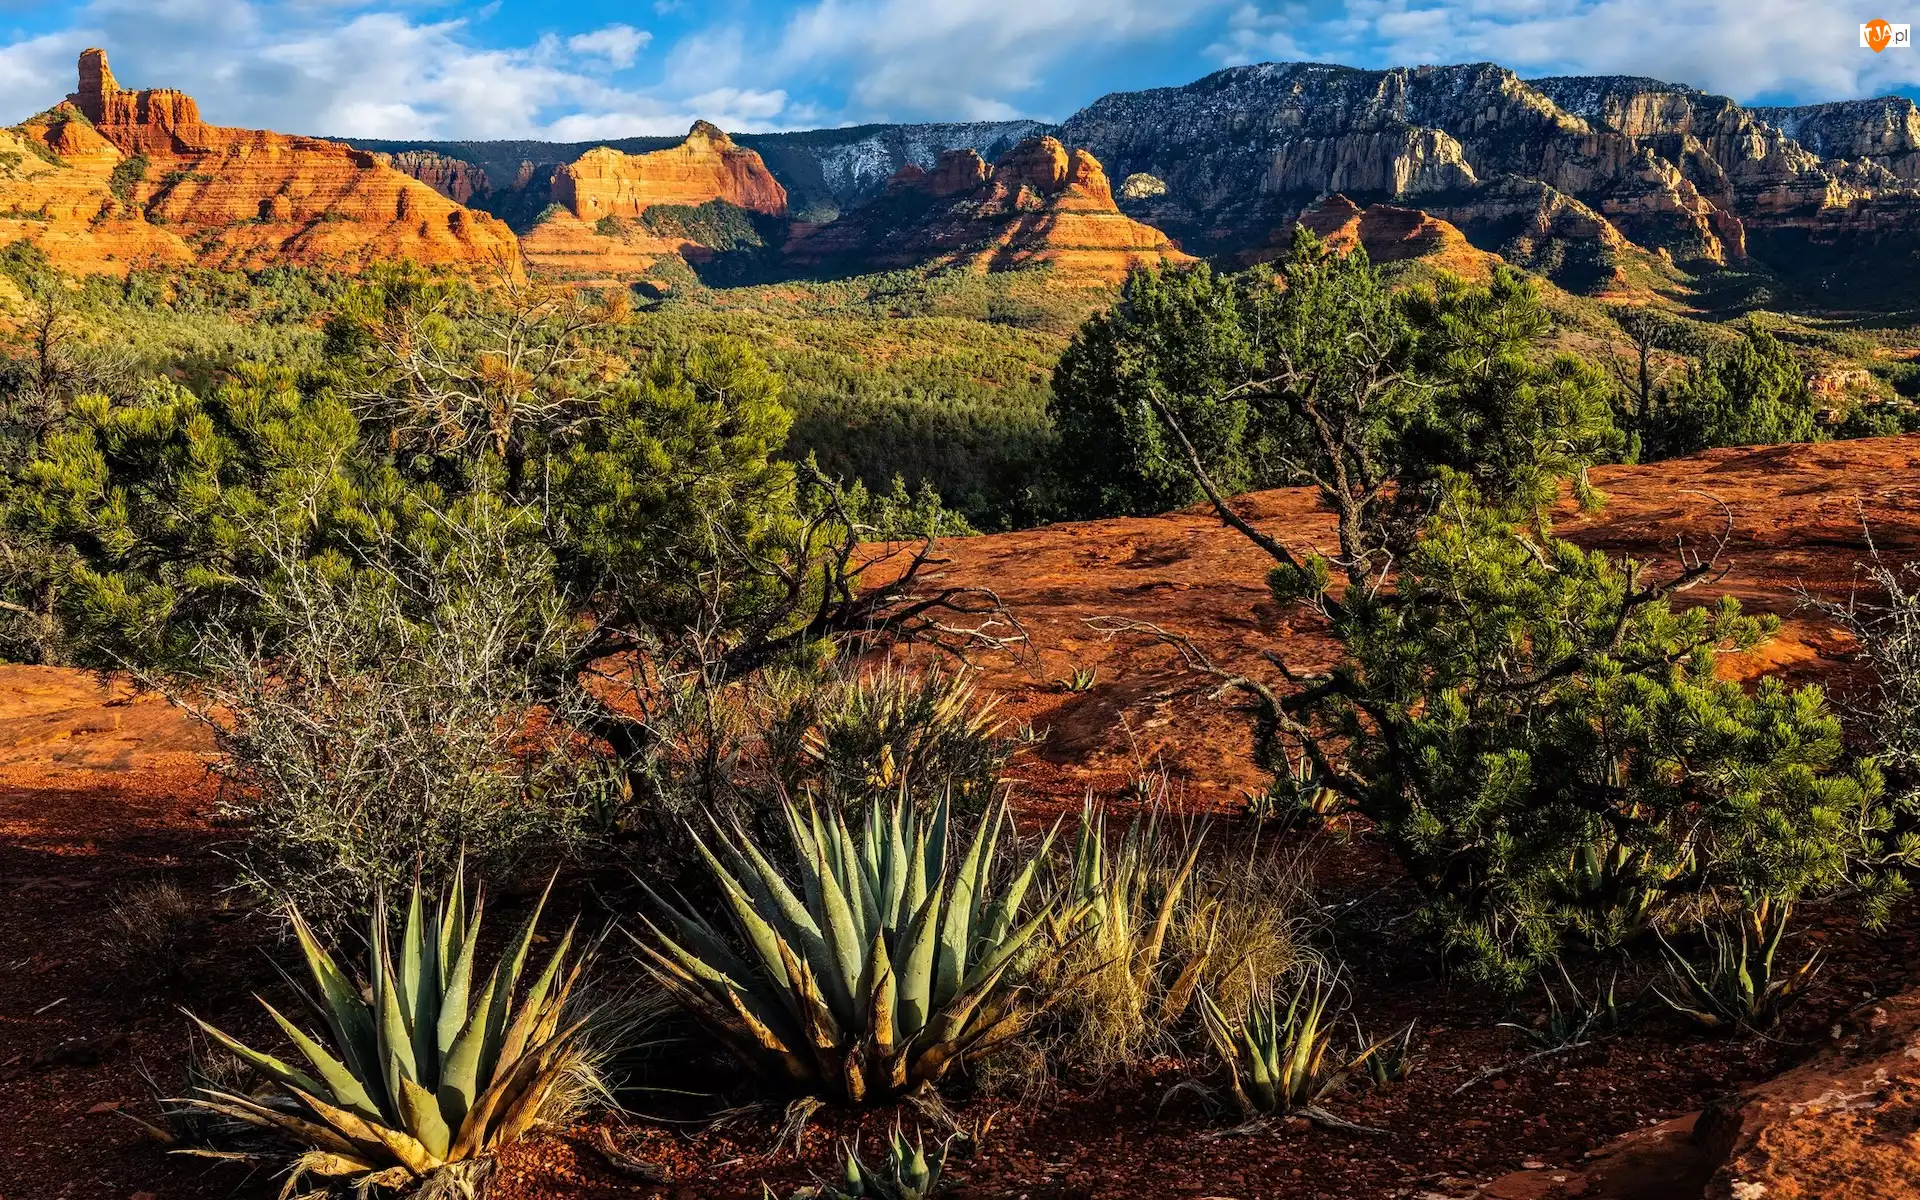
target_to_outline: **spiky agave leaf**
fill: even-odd
[[[702,854],[735,928],[728,939],[687,907],[648,892],[663,921],[642,920],[648,935],[639,940],[644,967],[711,1035],[769,1078],[842,1104],[889,1100],[941,1076],[1008,1028],[1016,979],[1036,957],[1059,949],[1046,935],[1057,909],[1051,900],[1023,921],[1021,911],[1052,834],[1035,857],[1003,871],[1002,834],[1011,821],[1002,803],[984,816],[958,862],[946,860],[950,816],[944,800],[924,820],[903,802],[874,800],[861,823],[788,802],[784,814],[796,870],[784,875],[742,828],[711,824],[713,845]]]
[[[1197,995],[1203,1029],[1226,1067],[1230,1091],[1244,1115],[1251,1118],[1299,1113],[1318,1119],[1329,1119],[1319,1104],[1382,1047],[1387,1039],[1362,1047],[1344,1060],[1328,1061],[1336,1022],[1329,1010],[1338,980],[1319,967],[1305,970],[1283,1008],[1278,992],[1271,986],[1255,986],[1250,991],[1244,1011],[1236,1016],[1227,1014],[1204,988]]]
[[[189,1103],[275,1131],[304,1150],[304,1171],[336,1174],[351,1167],[366,1183],[418,1178],[454,1163],[485,1155],[522,1135],[552,1095],[580,1070],[583,1021],[570,1017],[573,993],[594,949],[574,954],[574,929],[568,930],[534,979],[523,986],[522,975],[546,895],[490,972],[480,976],[475,961],[485,905],[458,875],[446,894],[431,903],[416,880],[397,934],[383,899],[373,909],[365,983],[354,982],[295,909],[291,920],[316,992],[307,998],[327,1028],[326,1035],[309,1034],[263,1000],[263,1006],[306,1062],[305,1069],[267,1055],[194,1018],[218,1042],[260,1070],[293,1104],[294,1112],[229,1092],[208,1090]]]

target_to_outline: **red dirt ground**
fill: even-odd
[[[0,666],[0,1029],[0,1200],[113,1200],[272,1195],[280,1181],[231,1166],[167,1157],[113,1108],[152,1115],[143,1069],[167,1089],[177,1087],[184,1003],[217,1022],[255,1031],[249,989],[278,987],[261,947],[272,945],[264,924],[221,904],[227,831],[214,821],[202,733],[159,701],[78,672]],[[1672,1117],[1805,1056],[1864,1001],[1912,986],[1920,922],[1911,911],[1884,935],[1863,935],[1844,912],[1807,911],[1806,937],[1830,953],[1815,991],[1778,1041],[1699,1041],[1654,1018],[1595,1046],[1525,1067],[1454,1098],[1453,1089],[1482,1069],[1523,1053],[1499,1021],[1538,1014],[1537,998],[1513,1007],[1432,975],[1393,938],[1389,923],[1406,908],[1363,840],[1325,839],[1319,849],[1326,898],[1373,900],[1334,928],[1337,953],[1353,968],[1360,1016],[1371,1030],[1418,1017],[1420,1069],[1405,1086],[1334,1103],[1341,1116],[1388,1131],[1373,1137],[1297,1128],[1227,1139],[1189,1097],[1166,1098],[1183,1073],[1168,1062],[1139,1082],[1066,1089],[1042,1106],[979,1098],[960,1111],[965,1126],[991,1123],[976,1152],[955,1154],[956,1195],[1061,1200],[1114,1196],[1451,1197],[1530,1162],[1561,1170],[1617,1134]],[[1246,731],[1156,646],[1100,638],[1084,619],[1122,614],[1190,634],[1223,662],[1248,663],[1275,644],[1308,665],[1327,648],[1267,602],[1260,557],[1203,512],[1072,525],[952,543],[950,578],[996,587],[1032,633],[1031,659],[984,663],[985,683],[1047,738],[1019,763],[1031,807],[1068,806],[1089,786],[1110,794],[1144,766],[1164,766],[1196,804],[1227,808],[1257,779],[1245,764]],[[1719,532],[1723,501],[1736,517],[1726,589],[1751,607],[1787,615],[1786,636],[1742,667],[1829,678],[1844,659],[1844,638],[1794,611],[1797,586],[1842,596],[1865,555],[1863,521],[1890,560],[1920,559],[1920,437],[1720,452],[1679,462],[1595,473],[1610,502],[1599,515],[1566,515],[1561,530],[1586,545],[1670,557],[1676,535],[1698,546]],[[799,1155],[770,1156],[773,1121],[756,1117],[716,1132],[633,1119],[618,1126],[622,1146],[670,1168],[668,1184],[642,1184],[611,1169],[587,1144],[588,1125],[543,1139],[508,1157],[494,1193],[506,1200],[562,1196],[753,1197],[833,1173],[845,1119],[824,1119]],[[201,904],[181,942],[182,978],[157,984],[105,965],[113,899],[157,880],[172,880]],[[1244,500],[1249,516],[1293,541],[1326,538],[1327,521],[1301,492],[1267,492]],[[1099,668],[1097,686],[1077,694],[1053,683],[1079,664]],[[877,1113],[864,1123],[875,1134],[894,1117]]]

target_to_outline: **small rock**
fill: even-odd
[[[1492,1084],[1492,1090],[1499,1092],[1504,1092],[1510,1089],[1510,1084],[1504,1079],[1495,1079]]]
[[[1542,1170],[1548,1165],[1542,1160],[1524,1160],[1522,1164],[1523,1169],[1530,1170]]]

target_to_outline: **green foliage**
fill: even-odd
[[[1023,919],[1022,908],[1052,836],[1006,880],[1001,876],[1001,840],[1010,821],[1003,806],[984,817],[959,862],[950,861],[948,810],[943,802],[925,821],[901,806],[874,802],[858,835],[839,813],[785,806],[798,880],[779,872],[744,831],[713,829],[717,852],[701,847],[738,936],[729,937],[699,912],[652,895],[672,933],[645,919],[650,936],[640,943],[650,975],[708,1031],[771,1084],[853,1106],[897,1099],[1017,1035],[1029,1015],[1019,982],[1050,949],[1045,931],[1060,913],[1048,902]]]
[[[753,213],[723,199],[714,199],[696,206],[659,204],[650,205],[642,211],[639,220],[648,233],[656,237],[679,238],[723,253],[766,246],[767,241]]]
[[[899,476],[913,492],[928,483],[971,524],[988,529],[1029,522],[1047,506],[1036,485],[1038,462],[1053,434],[1045,411],[1048,376],[1068,333],[1100,296],[1046,290],[1035,271],[987,276],[902,272],[840,281],[720,290],[676,288],[674,297],[649,310],[626,331],[636,347],[670,349],[719,334],[750,342],[780,377],[795,417],[785,456],[798,462],[814,456],[823,472],[881,493]]]
[[[990,804],[1014,747],[993,698],[982,698],[968,675],[930,667],[915,671],[889,659],[876,670],[806,690],[782,716],[771,738],[780,755],[779,773],[787,790],[819,796],[832,807],[855,811],[883,799],[904,798],[925,812],[946,800],[964,811],[980,811]]]
[[[1541,362],[1538,348],[1552,326],[1534,283],[1504,268],[1483,288],[1444,277],[1431,289],[1394,293],[1362,252],[1333,253],[1303,229],[1279,265],[1222,277],[1204,267],[1135,273],[1117,308],[1086,323],[1055,371],[1053,412],[1059,433],[1054,462],[1069,515],[1159,512],[1201,498],[1196,465],[1220,495],[1284,483],[1311,482],[1346,496],[1354,529],[1369,522],[1367,510],[1387,505],[1385,482],[1396,482],[1398,503],[1409,509],[1425,506],[1443,470],[1469,474],[1490,495],[1545,497],[1558,479],[1618,454],[1625,442],[1613,425],[1604,378],[1578,360],[1564,356]]]
[[[1297,1113],[1315,1120],[1342,1125],[1324,1109],[1322,1102],[1347,1082],[1382,1045],[1361,1047],[1353,1056],[1343,1059],[1332,1051],[1338,1012],[1329,1010],[1338,982],[1324,970],[1316,967],[1303,970],[1290,998],[1282,1005],[1277,988],[1255,987],[1243,1011],[1231,1015],[1203,991],[1200,995],[1200,1011],[1206,1036],[1226,1068],[1231,1093],[1242,1115],[1250,1120]]]
[[[1815,400],[1808,386],[1803,368],[1780,338],[1755,325],[1732,348],[1707,348],[1665,393],[1645,436],[1649,457],[1676,457],[1716,447],[1814,441],[1820,437]]]
[[[108,179],[108,190],[121,204],[131,206],[134,202],[134,194],[139,185],[145,181],[151,164],[145,155],[137,153],[124,159],[115,165]]]
[[[1262,366],[1243,310],[1258,307],[1250,292],[1273,284],[1264,270],[1225,276],[1202,264],[1182,270],[1140,270],[1131,275],[1115,308],[1088,319],[1055,367],[1050,411],[1058,434],[1052,466],[1059,477],[1066,516],[1163,512],[1198,499],[1198,487],[1152,404],[1165,404],[1201,452],[1203,464],[1229,494],[1292,479],[1259,461],[1266,430],[1259,421],[1248,388]]]
[[[1347,766],[1328,777],[1376,826],[1429,897],[1428,920],[1446,945],[1465,954],[1478,973],[1516,983],[1570,937],[1606,945],[1630,936],[1687,897],[1745,890],[1791,898],[1838,888],[1885,820],[1877,776],[1848,766],[1839,724],[1817,688],[1792,691],[1770,678],[1751,691],[1715,675],[1716,650],[1749,648],[1771,634],[1775,621],[1741,616],[1734,601],[1676,612],[1640,565],[1517,532],[1499,515],[1456,493],[1401,566],[1392,595],[1351,596],[1334,624],[1351,657],[1315,709],[1351,744]]]
[[[536,976],[522,982],[544,898],[489,972],[477,967],[483,903],[457,879],[437,903],[426,903],[415,885],[399,939],[393,939],[385,904],[376,906],[368,938],[370,961],[363,980],[352,978],[320,943],[296,909],[290,915],[314,989],[307,1000],[326,1023],[325,1041],[305,1032],[263,1000],[269,1016],[307,1061],[304,1068],[255,1050],[201,1021],[205,1033],[270,1080],[287,1101],[284,1105],[232,1090],[206,1088],[188,1103],[274,1132],[304,1150],[293,1165],[294,1176],[352,1177],[358,1186],[407,1187],[458,1164],[472,1163],[520,1139],[539,1121],[563,1117],[593,1077],[580,1040],[584,1024],[571,1000],[590,955],[574,956],[571,927]]]

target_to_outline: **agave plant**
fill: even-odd
[[[896,1124],[885,1159],[871,1169],[859,1159],[857,1148],[849,1148],[844,1165],[843,1180],[839,1187],[828,1186],[820,1192],[821,1200],[927,1200],[939,1189],[944,1153],[939,1147],[929,1157],[922,1138],[910,1143]]]
[[[1737,936],[1720,930],[1706,935],[1712,954],[1708,962],[1699,967],[1667,947],[1668,963],[1675,994],[1670,996],[1656,987],[1654,992],[1675,1011],[1703,1028],[1717,1030],[1732,1027],[1763,1029],[1771,1027],[1802,994],[1821,968],[1818,951],[1793,970],[1776,968],[1776,955],[1790,917],[1792,905],[1763,898],[1739,919]]]
[[[1168,844],[1156,815],[1134,819],[1116,846],[1110,842],[1105,811],[1090,802],[1085,807],[1072,859],[1068,892],[1073,904],[1071,925],[1061,932],[1077,935],[1066,1005],[1077,1021],[1081,1040],[1099,1064],[1128,1061],[1144,1040],[1185,1014],[1217,947],[1210,928],[1217,923],[1219,901],[1206,899],[1183,910],[1205,835],[1194,837],[1178,851]],[[1196,926],[1188,953],[1179,959],[1167,949],[1177,914]]]
[[[1098,682],[1098,668],[1081,666],[1076,668],[1068,675],[1056,681],[1064,690],[1075,693],[1083,693],[1091,690]]]
[[[647,919],[650,938],[639,943],[650,972],[690,1015],[762,1076],[822,1099],[852,1105],[889,1100],[942,1079],[950,1069],[1017,1034],[1030,1014],[1019,1004],[1016,977],[1059,949],[1046,935],[1057,908],[1046,903],[1023,921],[1020,912],[1053,833],[996,893],[1002,834],[1011,823],[1004,802],[984,817],[959,862],[948,861],[949,809],[943,801],[923,822],[907,803],[870,805],[861,835],[852,834],[843,816],[783,806],[799,879],[792,883],[737,824],[730,835],[715,822],[713,849],[696,837],[738,936],[729,936],[689,906],[651,894],[672,934]]]
[[[1364,1056],[1362,1064],[1371,1083],[1377,1089],[1405,1082],[1412,1074],[1417,1064],[1412,1053],[1412,1040],[1417,1024],[1411,1021],[1399,1034],[1375,1041],[1369,1041],[1356,1016],[1353,1022],[1357,1045],[1372,1047]]]
[[[570,927],[531,984],[521,985],[543,900],[489,973],[475,970],[484,901],[477,891],[470,902],[460,879],[430,906],[415,883],[399,942],[393,942],[385,899],[375,904],[368,941],[370,962],[363,982],[352,980],[295,908],[290,915],[314,989],[302,995],[328,1029],[324,1039],[306,1033],[262,998],[261,1004],[306,1061],[305,1069],[259,1052],[194,1017],[211,1038],[265,1075],[280,1093],[279,1102],[206,1086],[185,1102],[277,1133],[305,1150],[295,1163],[295,1176],[357,1177],[358,1187],[404,1187],[451,1168],[481,1170],[491,1152],[516,1140],[574,1096],[588,1072],[580,1038],[585,1022],[572,1011],[572,994],[592,952],[572,956],[574,930]]]
[[[1265,791],[1246,791],[1246,814],[1257,820],[1285,817],[1302,820],[1311,825],[1324,825],[1339,812],[1341,801],[1339,795],[1323,783],[1306,756],[1302,755],[1284,774],[1277,774]]]
[[[1283,1008],[1273,987],[1255,987],[1241,1016],[1231,1018],[1204,990],[1200,994],[1202,1023],[1208,1037],[1227,1066],[1231,1092],[1243,1115],[1249,1119],[1297,1114],[1322,1123],[1347,1126],[1323,1108],[1321,1103],[1385,1044],[1378,1041],[1340,1062],[1329,1061],[1335,1021],[1329,1010],[1337,982],[1320,968],[1305,970],[1289,1001]]]

